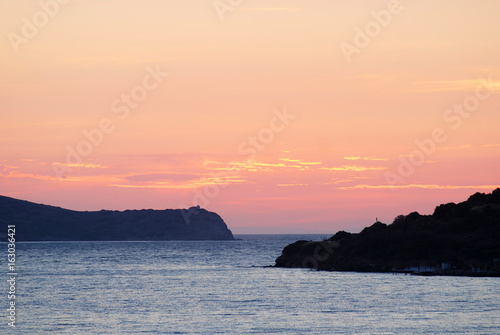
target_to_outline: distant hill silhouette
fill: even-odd
[[[157,210],[137,210],[115,211],[106,210],[81,212],[0,196],[0,216],[3,228],[0,232],[1,241],[6,241],[7,225],[16,225],[16,241],[81,241],[152,240],[234,240],[233,235],[219,215],[201,208],[192,208],[188,210],[175,209]]]
[[[300,267],[327,270],[349,271],[406,272],[421,274],[478,275],[500,275],[500,189],[496,189],[491,194],[475,193],[466,202],[442,204],[436,207],[433,215],[424,215],[414,212],[404,216],[399,214],[390,225],[377,222],[356,234],[341,231],[324,241],[317,242],[309,241],[298,241],[284,248],[282,255],[276,259],[276,267]]]

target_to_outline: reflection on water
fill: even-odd
[[[155,333],[194,334],[228,333],[233,334],[285,334],[406,333],[410,334],[465,333],[500,334],[500,278],[430,277],[378,274],[319,272],[301,269],[283,269],[262,267],[273,264],[284,246],[298,239],[319,239],[319,236],[273,235],[240,236],[241,241],[103,242],[18,243],[18,333],[33,334],[49,332],[75,334]]]

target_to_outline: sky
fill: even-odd
[[[356,232],[378,220],[390,224],[397,215],[415,211],[430,215],[437,204],[462,201],[475,192],[489,192],[500,186],[500,50],[499,1],[445,0],[358,1],[344,0],[71,0],[0,0],[0,148],[0,195],[76,210],[109,210],[187,208],[197,205],[220,214],[233,233],[334,233],[339,230]]]

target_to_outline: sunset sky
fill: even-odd
[[[378,219],[390,224],[395,216],[417,210],[422,214],[431,214],[438,203],[462,201],[475,192],[490,192],[500,184],[500,0],[390,1],[312,0],[98,0],[0,0],[0,114],[0,195],[77,210],[187,208],[196,204],[221,215],[233,233],[334,233],[340,229],[356,232]]]

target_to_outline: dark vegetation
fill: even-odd
[[[340,231],[324,242],[298,241],[284,248],[282,255],[276,259],[276,267],[302,267],[323,270],[354,271],[375,271],[380,272],[399,271],[418,272],[425,267],[427,273],[444,274],[473,274],[498,275],[500,271],[500,189],[496,189],[491,194],[477,193],[473,195],[466,201],[457,204],[449,203],[437,206],[432,215],[421,215],[417,212],[397,216],[390,225],[378,221],[356,234]]]
[[[16,241],[79,241],[154,240],[233,240],[233,235],[220,216],[215,213],[197,208],[192,208],[188,210],[175,209],[157,210],[137,210],[115,211],[104,210],[98,211],[74,211],[61,208],[33,203],[26,201],[0,196],[0,215],[2,226],[0,237],[2,241],[6,241],[7,225],[15,225]]]

